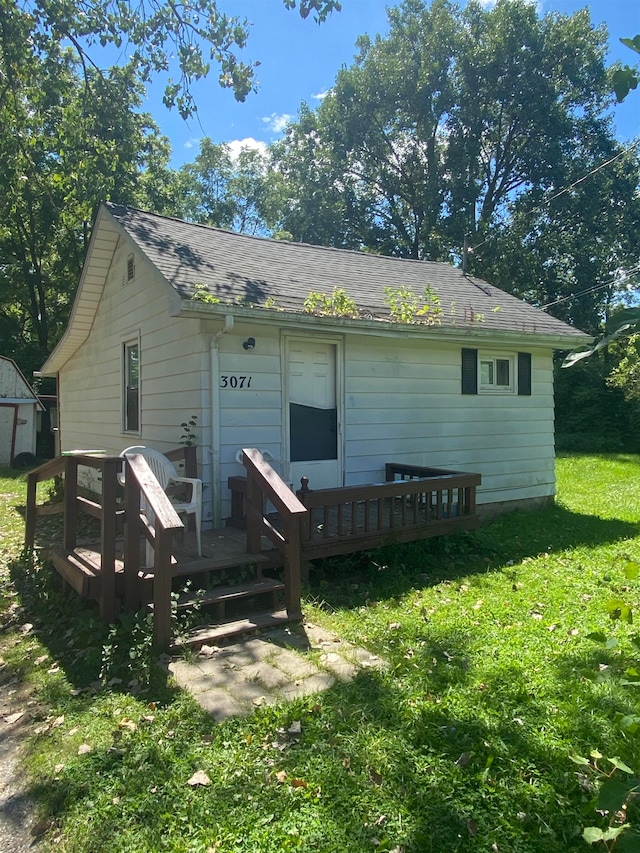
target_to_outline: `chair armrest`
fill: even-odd
[[[200,479],[177,476],[171,476],[166,490],[168,494],[173,484],[190,484],[192,489],[191,496],[191,501],[201,500],[202,494],[202,482]]]

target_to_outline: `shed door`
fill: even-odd
[[[288,397],[286,404],[288,423],[288,459],[291,463],[290,472],[294,490],[300,488],[301,477],[308,477],[310,489],[330,488],[342,485],[342,474],[340,461],[339,422],[339,411],[337,387],[337,345],[323,342],[289,340],[287,350],[287,380]]]
[[[13,460],[13,448],[15,421],[17,414],[17,407],[10,405],[0,405],[0,464],[5,465],[10,465]]]

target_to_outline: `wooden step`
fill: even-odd
[[[261,554],[239,553],[241,554],[227,555],[219,558],[213,557],[209,558],[205,557],[186,562],[182,562],[172,567],[172,573],[173,577],[179,577],[187,575],[192,575],[215,571],[238,568],[250,565],[266,563],[269,559]]]
[[[187,636],[174,641],[169,650],[179,651],[185,648],[198,648],[205,644],[214,643],[223,639],[240,635],[259,629],[280,625],[294,620],[288,616],[286,610],[279,610],[253,614],[249,617],[235,621],[213,625],[202,626],[191,631]]]
[[[91,549],[79,547],[71,551],[59,548],[54,548],[48,553],[57,571],[70,586],[80,595],[85,598],[96,598],[99,591],[101,570],[100,559],[100,553]],[[115,570],[118,574],[123,573],[124,569],[122,561],[116,560]]]
[[[179,596],[177,602],[178,609],[182,610],[195,605],[200,606],[215,604],[224,604],[231,601],[258,595],[277,592],[285,589],[284,583],[270,578],[261,578],[261,579],[231,586],[219,587],[204,591],[202,596],[196,595],[191,592],[184,593]]]

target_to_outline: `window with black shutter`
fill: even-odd
[[[517,394],[521,396],[531,396],[531,353],[518,352],[516,362],[516,354],[487,351],[480,351],[474,348],[462,348],[461,354],[462,376],[462,394]]]

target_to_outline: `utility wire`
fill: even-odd
[[[570,185],[562,189],[530,211],[529,215],[532,215],[544,209],[553,201],[574,188],[590,177],[611,164],[621,157],[640,145],[640,139],[632,143],[605,162],[596,167],[574,182]],[[473,252],[488,242],[490,238],[486,238],[482,241],[469,250]]]
[[[603,284],[595,285],[591,287],[551,302],[541,307],[541,310],[545,310],[548,308],[564,302],[573,299],[592,293],[615,284],[622,283],[640,271],[640,262],[629,270],[620,278],[613,279]]]

